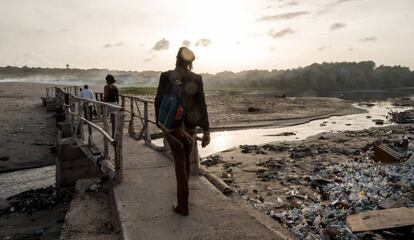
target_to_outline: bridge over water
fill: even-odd
[[[107,176],[112,183],[112,203],[121,232],[122,239],[247,239],[292,239],[287,231],[270,218],[252,209],[243,202],[229,193],[228,188],[218,179],[202,170],[200,174],[193,174],[190,179],[190,216],[183,217],[173,212],[171,206],[176,201],[176,187],[173,163],[166,150],[151,143],[151,136],[148,125],[156,123],[149,118],[148,109],[154,102],[134,96],[120,96],[120,105],[116,106],[96,100],[87,100],[76,96],[80,89],[76,87],[56,88],[47,88],[44,104],[49,106],[55,104],[57,109],[58,137],[57,185],[71,184],[78,179],[93,176]],[[198,157],[194,157],[193,165],[198,167]],[[85,106],[89,103],[92,107],[92,113]],[[114,122],[110,122],[110,114],[114,115]],[[135,126],[139,126],[141,131],[135,131]],[[95,99],[102,99],[98,92]],[[114,124],[114,132],[111,131],[111,124]],[[198,168],[193,168],[195,173]]]

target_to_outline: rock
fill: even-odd
[[[34,235],[40,237],[44,236],[45,234],[45,230],[42,228],[38,229],[37,228],[34,232]]]
[[[323,230],[322,229],[321,238],[323,240],[334,240],[339,239],[338,237],[340,233],[340,232],[337,228],[329,227],[328,227]]]
[[[409,166],[414,166],[414,153],[412,154],[411,154],[410,158],[404,163]]]
[[[89,186],[88,189],[84,190],[87,192],[97,192],[101,186],[99,185],[101,184],[93,184]]]
[[[384,124],[384,120],[380,119],[373,119],[372,121],[377,125],[383,125]]]
[[[412,110],[409,110],[401,112],[389,112],[388,116],[391,122],[397,123],[400,124],[407,124],[414,123],[414,110],[410,109]]]
[[[395,201],[390,199],[386,199],[382,201],[381,200],[378,204],[378,207],[382,209],[387,209],[394,208],[398,207],[398,203]]]
[[[267,136],[293,136],[297,135],[293,132],[283,132],[278,134],[264,135]]]
[[[250,112],[258,112],[262,110],[261,108],[253,107],[248,107],[247,111]]]
[[[201,165],[210,166],[215,165],[219,163],[222,163],[223,161],[223,160],[222,156],[218,155],[211,155],[209,156],[205,159],[200,162]]]

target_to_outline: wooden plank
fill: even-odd
[[[380,145],[375,147],[374,150],[374,159],[375,161],[379,161],[385,163],[392,163],[399,162],[402,157],[401,158],[401,154],[400,154],[389,147],[383,144]]]
[[[397,228],[398,227],[410,226],[414,225],[414,208],[406,208],[397,208],[382,210],[369,211],[356,214],[347,217],[347,223],[350,227],[353,232],[361,232],[377,230]]]

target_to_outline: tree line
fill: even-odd
[[[302,92],[311,90],[317,93],[322,93],[340,91],[365,90],[379,90],[412,87],[414,87],[414,72],[407,67],[401,66],[386,66],[382,65],[377,67],[373,61],[365,61],[361,62],[351,62],[315,63],[308,66],[285,70],[250,70],[238,72],[233,72],[227,71],[214,74],[203,74],[204,83],[207,88],[251,88],[255,89],[259,88],[272,89],[282,91]],[[137,85],[156,86],[160,75],[160,71],[112,71],[105,69],[40,68],[22,67],[0,67],[0,79],[45,78],[53,79],[57,81],[62,80],[69,80],[98,81],[102,82],[106,74],[110,73],[114,75],[120,84],[133,85]]]
[[[363,62],[342,62],[314,64],[304,67],[286,70],[258,70],[242,71],[237,73],[229,72],[223,72],[213,75],[205,74],[205,84],[209,86],[218,87],[224,87],[261,88],[267,88],[281,90],[301,92],[311,90],[321,93],[322,92],[344,91],[357,90],[379,90],[409,87],[414,87],[414,73],[408,67],[398,66],[385,66],[383,65],[376,67],[374,61],[365,61]]]

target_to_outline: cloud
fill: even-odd
[[[280,8],[289,7],[298,5],[298,2],[292,1],[285,3],[278,6]]]
[[[119,42],[117,43],[113,43],[115,44],[108,43],[103,46],[103,48],[108,48],[119,47],[125,44],[123,42]]]
[[[208,46],[212,44],[212,41],[210,39],[202,38],[203,39],[199,39],[196,44],[196,46],[199,46],[204,47]]]
[[[299,11],[295,12],[292,12],[275,15],[269,16],[264,16],[256,20],[259,21],[270,21],[285,20],[292,19],[301,16],[309,14],[309,12],[307,11]]]
[[[287,28],[283,29],[279,31],[276,31],[272,30],[267,34],[273,38],[279,38],[284,37],[284,36],[289,34],[293,34],[295,32],[290,28]]]
[[[361,37],[360,42],[376,42],[378,40],[377,37],[373,36],[369,37],[362,38]]]
[[[335,31],[346,27],[346,24],[338,22],[337,23],[333,23],[330,27],[331,32],[332,31]]]
[[[324,14],[328,12],[334,8],[344,3],[357,1],[361,1],[359,0],[337,0],[334,2],[332,2],[328,4],[325,4],[322,9],[317,12],[317,14]]]
[[[157,41],[152,49],[152,50],[156,51],[167,50],[169,49],[169,41],[164,38],[162,39],[158,41]]]
[[[191,45],[191,41],[187,40],[185,40],[182,42],[182,46],[186,47],[190,47]]]
[[[323,47],[320,47],[316,50],[320,51],[323,51],[327,49],[327,47],[325,46],[321,46]]]

